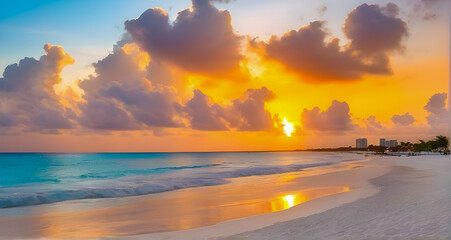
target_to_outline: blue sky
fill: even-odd
[[[134,0],[130,1],[118,0],[71,0],[67,1],[57,0],[18,0],[12,1],[0,0],[0,68],[4,69],[7,65],[17,62],[25,56],[37,58],[43,54],[42,48],[45,43],[62,46],[77,59],[77,63],[97,59],[106,55],[113,45],[122,35],[124,21],[135,18],[147,9],[157,6],[167,10],[172,20],[180,10],[189,7],[191,3],[187,0]],[[271,34],[280,34],[290,29],[296,29],[310,21],[318,19],[317,9],[322,5],[327,2],[329,10],[322,18],[341,19],[337,22],[330,21],[329,25],[337,35],[341,34],[340,27],[348,9],[352,9],[359,1],[349,1],[345,4],[328,1],[318,1],[314,3],[309,3],[292,0],[284,1],[281,5],[269,0],[260,1],[254,0],[240,1],[242,2],[233,1],[227,4],[223,3],[216,3],[218,7],[230,10],[235,29],[243,34],[257,34],[266,38]]]
[[[214,16],[223,21],[202,21],[205,25],[194,22],[192,31],[169,35],[164,32],[152,32],[153,36],[161,36],[168,45],[151,43],[145,39],[141,42],[140,31],[151,31],[158,21],[141,23],[137,18],[149,8],[160,7],[168,13],[170,20],[176,19],[178,12],[191,6],[191,0],[20,0],[12,1],[0,0],[0,70],[26,57],[43,58],[36,63],[39,69],[25,66],[8,68],[7,76],[0,76],[4,86],[25,86],[21,91],[0,94],[0,115],[4,119],[0,126],[0,150],[79,151],[115,151],[175,150],[170,146],[180,145],[179,151],[192,151],[192,144],[202,146],[199,151],[211,150],[290,149],[305,147],[332,146],[361,137],[362,131],[376,139],[380,137],[411,136],[410,142],[439,128],[427,118],[431,113],[423,108],[433,96],[441,96],[448,90],[449,72],[449,19],[442,5],[414,8],[424,0],[393,0],[401,11],[386,11],[388,0],[232,0],[227,3],[212,0],[216,8],[229,10],[232,23],[228,23],[228,16],[217,12],[206,3],[197,2],[188,16]],[[258,119],[265,123],[277,123],[283,119],[297,127],[298,134],[291,138],[280,133],[280,124],[257,125],[260,132],[246,132],[249,128],[232,124],[226,115],[195,118],[189,114],[199,114],[201,109],[189,103],[203,98],[212,101],[205,106],[209,109],[213,103],[239,116],[240,123]],[[376,32],[378,42],[388,42],[379,54],[390,60],[382,63],[372,56],[364,56],[364,46],[353,45],[353,41],[368,36],[368,28]],[[137,89],[146,97],[139,108],[118,98],[105,95],[106,90],[118,88],[128,96],[134,96]],[[124,22],[133,19],[135,30],[127,29],[134,38],[119,51],[113,52],[113,46],[125,33]],[[340,129],[348,131],[346,136],[338,132],[331,137],[324,138],[322,131],[331,131],[326,126],[335,119],[344,124]],[[307,28],[327,38],[300,38],[292,42],[287,31],[296,30],[297,35],[304,34]],[[198,125],[197,119],[229,126],[228,131],[223,127],[208,133]],[[141,112],[165,117],[163,126],[151,121],[142,124]],[[255,102],[258,107],[243,112],[235,108],[235,102]],[[119,118],[116,112],[122,112],[125,120],[107,128],[103,124]],[[384,67],[378,74],[359,68],[363,65]],[[414,119],[401,126],[393,120],[394,115]],[[323,114],[339,109],[340,117],[323,120]],[[258,49],[246,42],[246,36],[257,37]],[[353,25],[360,27],[353,30],[360,34],[344,36],[343,29],[353,29]],[[333,38],[339,38],[339,48],[326,48]],[[194,111],[180,113],[174,106],[192,107]],[[342,73],[357,72],[356,78],[344,79]],[[345,64],[340,68],[343,59],[354,59],[358,64]],[[177,120],[181,122],[178,128],[164,127]],[[162,115],[149,107],[168,109]],[[437,18],[423,19],[426,13],[437,14]],[[373,124],[379,126],[380,131],[371,133]],[[233,71],[225,66],[239,66],[239,71]],[[151,53],[156,49],[163,50],[166,54]],[[439,108],[443,110],[444,100],[440,97]],[[221,76],[219,68],[224,68],[227,74]],[[263,114],[254,118],[254,109]],[[327,123],[318,126],[309,124],[313,122]],[[325,5],[328,9],[322,13],[319,9]],[[161,96],[162,100],[152,100],[154,96]],[[312,21],[326,21],[320,25]],[[258,94],[266,97],[254,99]],[[164,108],[158,103],[168,103]],[[272,125],[279,127],[273,132]],[[288,49],[279,47],[288,44]],[[99,107],[99,102],[108,107]],[[108,135],[103,129],[109,129]]]
[[[26,56],[38,57],[43,54],[42,48],[46,42],[64,46],[68,52],[78,52],[80,47],[102,47],[105,51],[113,45],[120,38],[123,31],[123,21],[139,16],[145,9],[155,6],[160,6],[169,11],[170,7],[182,9],[190,5],[189,1],[148,1],[92,0],[65,1],[57,0],[44,1],[40,0],[24,0],[10,1],[0,0],[0,47],[1,57],[0,68],[4,69],[6,65],[16,62]]]

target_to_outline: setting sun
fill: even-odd
[[[451,0],[350,0],[344,1],[322,0],[239,1],[235,0],[176,0],[110,1],[0,0],[0,184],[0,239],[211,239],[302,239],[387,238],[414,239],[418,238],[451,239],[451,174],[450,136],[451,132]]]
[[[285,117],[282,123],[283,123],[283,129],[285,134],[289,137],[291,137],[295,130],[293,123],[288,122],[286,118]]]

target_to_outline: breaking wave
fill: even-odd
[[[95,183],[88,187],[74,187],[63,189],[52,189],[18,193],[0,194],[0,208],[5,208],[58,202],[72,200],[99,198],[111,198],[133,196],[171,191],[179,189],[226,184],[229,178],[245,177],[249,176],[277,174],[298,171],[308,168],[330,165],[334,163],[315,163],[311,164],[297,164],[277,166],[265,166],[238,168],[231,170],[216,172],[203,172],[175,177],[136,176],[132,178],[126,177],[120,178],[113,180],[97,180],[102,182],[102,184]],[[209,167],[206,165],[201,166],[179,167],[170,167],[173,168],[196,168]],[[91,175],[84,178],[99,178],[99,176]]]

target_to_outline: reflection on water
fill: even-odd
[[[316,198],[337,193],[346,192],[352,189],[349,187],[330,187],[326,188],[309,189],[305,190],[300,193],[283,195],[275,199],[270,201],[271,207],[271,211],[274,212],[284,210],[313,199]]]
[[[307,189],[300,191],[279,192],[280,185],[274,183],[275,187],[255,188],[255,186],[243,188],[230,188],[226,185],[220,187],[183,190],[160,195],[148,196],[140,201],[129,204],[101,209],[84,211],[51,213],[37,216],[10,218],[0,218],[0,233],[9,238],[32,238],[36,237],[51,238],[93,238],[109,236],[118,236],[139,234],[155,232],[180,230],[206,226],[229,220],[288,209],[301,203],[320,197],[343,192],[350,191],[351,187],[327,187]],[[60,210],[62,206],[67,206],[71,203],[67,203],[60,206],[49,204]],[[278,197],[272,194],[280,194]]]

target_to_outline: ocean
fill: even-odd
[[[315,198],[353,190],[350,186],[335,185],[313,180],[318,175],[359,167],[358,160],[366,159],[364,155],[345,153],[276,152],[217,152],[213,153],[79,153],[75,154],[45,153],[0,153],[0,232],[12,238],[93,238],[109,236],[119,236],[180,230],[212,225],[229,220],[284,210]]]
[[[84,153],[80,154],[40,153],[0,153],[0,208],[6,208],[57,202],[71,200],[93,198],[113,198],[149,194],[176,190],[178,189],[227,184],[229,179],[257,175],[267,175],[298,171],[308,168],[330,165],[349,159],[350,155],[342,155],[331,153],[282,152],[226,152],[222,153]]]

